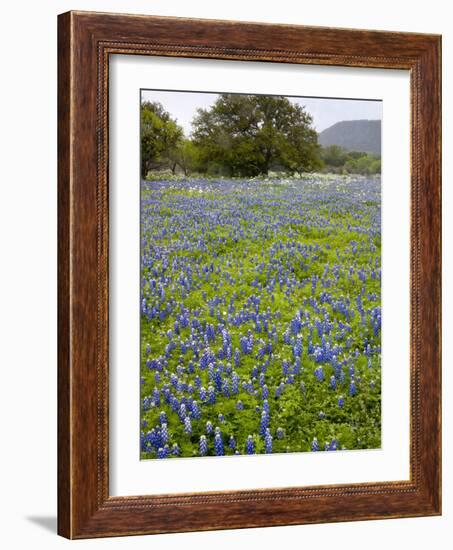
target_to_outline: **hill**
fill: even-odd
[[[337,145],[349,151],[361,151],[377,155],[381,155],[381,120],[351,120],[349,121],[341,121],[324,130],[318,134],[318,142],[324,147],[332,145]]]

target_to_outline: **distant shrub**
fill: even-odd
[[[381,161],[380,157],[369,153],[357,151],[348,151],[336,145],[332,145],[321,150],[321,157],[324,163],[323,171],[328,173],[345,174],[353,174],[372,175],[381,173]]]

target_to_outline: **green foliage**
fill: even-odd
[[[336,145],[332,145],[327,147],[322,148],[321,153],[321,157],[324,162],[326,166],[333,167],[342,167],[345,163],[347,159],[347,153],[344,149]]]
[[[370,175],[380,174],[381,170],[381,160],[378,156],[363,152],[355,151],[348,151],[337,145],[332,145],[321,149],[321,157],[324,163],[325,171],[330,172]]]
[[[141,106],[141,174],[144,179],[150,170],[162,168],[170,168],[174,174],[178,161],[178,152],[183,140],[183,130],[171,117],[169,113],[165,111],[163,107],[160,103],[144,102]]]
[[[272,171],[292,175],[324,169],[325,172],[370,174],[380,174],[381,164],[380,158],[363,152],[349,152],[335,144],[324,148],[319,147],[317,134],[312,125],[312,117],[302,106],[293,104],[284,96],[221,94],[210,109],[199,109],[193,121],[194,132],[190,138],[186,137],[183,130],[159,102],[143,102],[141,106],[141,178],[159,179],[159,171],[170,175],[181,174],[187,177],[196,173],[213,176],[244,177],[254,177],[268,174]]]
[[[167,304],[178,304],[192,312],[203,326],[227,322],[228,316],[250,310],[249,297],[260,295],[260,311],[269,312],[279,336],[265,371],[269,389],[270,425],[275,453],[310,451],[313,438],[317,438],[321,447],[334,438],[338,439],[341,449],[368,449],[381,447],[381,372],[380,353],[373,353],[368,360],[363,353],[365,341],[380,345],[380,338],[356,311],[348,317],[330,302],[321,303],[321,296],[348,299],[352,311],[360,294],[366,312],[380,304],[380,278],[371,276],[371,271],[380,269],[380,195],[379,178],[322,175],[277,180],[258,178],[240,182],[220,179],[200,181],[187,179],[157,185],[153,182],[143,185],[142,241],[167,253],[160,259],[153,256],[153,263],[144,262],[142,268],[143,294],[153,306],[165,309]],[[167,411],[170,444],[178,443],[183,457],[198,456],[199,437],[206,432],[206,420],[221,427],[226,447],[229,435],[235,436],[241,454],[248,436],[253,435],[257,453],[265,453],[263,437],[259,435],[262,393],[245,391],[241,383],[253,379],[252,371],[266,361],[257,357],[258,341],[267,334],[256,332],[257,343],[252,354],[242,354],[239,365],[232,364],[241,381],[239,394],[229,397],[218,393],[215,404],[202,403],[195,392],[202,415],[200,420],[192,419],[192,434],[187,434],[177,413],[166,402],[142,411],[141,419],[146,422],[145,432],[158,425],[160,410]],[[169,342],[168,331],[174,329],[175,314],[165,317],[141,318],[141,402],[167,381],[156,383],[155,372],[147,367],[147,358],[164,357]],[[313,374],[319,365],[308,351],[308,341],[319,344],[323,341],[312,323],[327,314],[336,327],[328,338],[345,348],[338,360],[347,362],[344,367],[345,378],[334,391],[328,381],[335,371],[332,364],[324,363],[325,381],[320,383]],[[282,335],[298,310],[310,311],[310,323],[303,326],[298,334],[303,342],[301,369],[292,384],[286,383],[280,396],[274,391],[286,377],[282,372],[283,359],[294,363],[292,346],[284,343]],[[188,342],[192,332],[190,325],[181,329],[175,340],[178,345],[166,360],[167,373],[175,373],[186,383],[193,383],[194,375],[185,370],[189,362],[199,363],[191,348],[181,355],[181,342]],[[251,319],[246,325],[227,324],[233,349],[240,348],[240,338],[255,326]],[[152,293],[148,282],[166,273],[165,295],[162,300]],[[178,282],[180,273],[190,273],[192,278],[189,292]],[[205,389],[211,383],[208,371],[196,368]],[[350,396],[351,366],[355,369],[357,395]],[[219,334],[209,345],[216,355],[223,346]],[[209,456],[214,454],[212,434],[208,438]],[[142,458],[155,458],[155,451],[142,453]],[[315,297],[320,307],[316,312],[310,303]],[[312,289],[313,276],[320,279],[316,289]],[[216,297],[221,299],[219,306],[209,306]],[[235,409],[238,399],[243,403],[243,411]],[[337,405],[340,394],[344,397],[344,407]],[[285,432],[281,439],[276,435],[279,427]],[[367,270],[366,281],[360,278],[362,270]],[[338,327],[340,321],[347,331],[342,334]],[[228,311],[228,304],[234,304],[234,313]],[[255,388],[260,388],[256,375]],[[278,284],[269,284],[276,277]]]
[[[199,151],[195,145],[191,140],[187,139],[183,139],[180,143],[177,149],[176,154],[177,163],[180,168],[185,176],[187,176],[191,174],[198,169],[200,161],[199,160]]]
[[[291,173],[314,170],[321,167],[316,131],[311,127],[312,118],[301,106],[292,104],[287,98],[280,96],[222,94],[209,110],[199,109],[193,122],[194,128],[193,139],[199,150],[200,170],[209,173],[218,173],[231,176],[253,177],[262,174],[268,174],[269,170],[277,168]]]

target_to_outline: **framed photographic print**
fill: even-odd
[[[59,15],[59,364],[58,531],[67,538],[78,538],[433,515],[441,513],[440,247],[441,163],[440,37],[432,35],[79,12]]]

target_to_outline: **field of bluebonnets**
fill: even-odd
[[[380,301],[381,270],[380,177],[312,175],[301,178],[221,179],[176,179],[172,181],[143,181],[141,195],[141,458],[160,458],[379,448],[381,439],[381,376],[380,353],[381,312]]]

